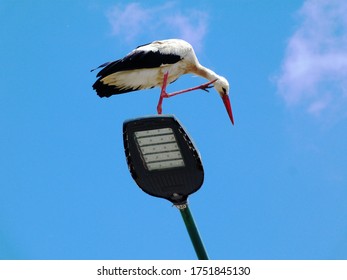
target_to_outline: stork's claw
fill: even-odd
[[[208,85],[206,86],[201,87],[201,89],[207,92],[209,92],[208,88],[209,89],[214,87],[212,85]]]

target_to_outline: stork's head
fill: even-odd
[[[219,76],[217,80],[214,82],[214,86],[217,92],[218,92],[222,99],[229,116],[230,120],[231,120],[232,124],[234,124],[233,113],[232,115],[232,110],[229,98],[229,84],[227,80],[223,77]]]

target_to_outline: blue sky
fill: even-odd
[[[121,58],[137,46],[157,39],[180,38],[188,40],[194,47],[201,63],[229,80],[235,123],[233,127],[215,90],[189,93],[164,101],[163,113],[173,114],[182,122],[194,140],[202,156],[205,170],[205,182],[201,189],[189,198],[190,206],[209,255],[213,259],[347,259],[347,155],[346,150],[347,128],[347,5],[344,0],[258,1],[243,0],[221,1],[30,1],[4,1],[0,5],[1,90],[0,97],[0,259],[196,259],[195,254],[179,212],[168,201],[148,196],[135,185],[128,171],[123,150],[122,125],[125,119],[155,114],[159,88],[100,99],[91,88],[96,75],[89,70],[107,61]],[[173,91],[200,84],[204,79],[186,75],[168,88]]]

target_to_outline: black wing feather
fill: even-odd
[[[173,64],[181,60],[181,56],[173,54],[162,54],[158,51],[138,51],[134,51],[122,59],[112,62],[106,65],[97,75],[97,77],[105,77],[111,74],[121,71],[149,68],[154,68],[159,67],[164,64]]]

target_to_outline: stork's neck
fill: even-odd
[[[205,78],[210,81],[214,80],[219,78],[219,76],[213,71],[212,70],[205,67],[200,64],[198,64],[196,68],[195,74]]]

